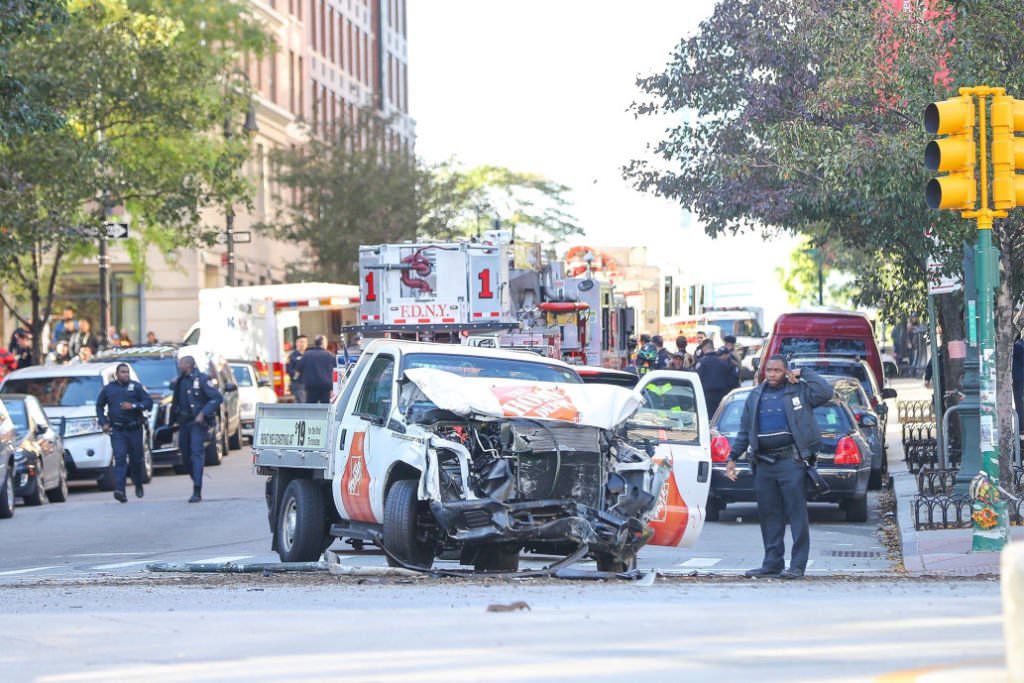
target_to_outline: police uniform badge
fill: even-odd
[[[193,390],[197,390],[201,387],[199,385],[199,381],[198,377],[193,379],[193,387],[192,385]]]

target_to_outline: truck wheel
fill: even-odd
[[[4,519],[12,517],[14,513],[14,503],[15,497],[13,479],[13,463],[9,463],[6,471],[6,475],[3,481],[0,481],[0,519]]]
[[[474,559],[474,571],[489,571],[512,572],[517,571],[519,566],[519,546],[503,544],[480,546]]]
[[[383,543],[387,549],[405,563],[410,565],[427,568],[432,566],[434,557],[432,547],[418,539],[418,520],[421,508],[417,496],[417,482],[412,480],[398,480],[392,485],[386,496],[383,525]],[[389,557],[389,565],[393,566],[397,564]]]
[[[878,470],[872,469],[869,477],[868,490],[875,491],[880,490],[882,486],[883,475],[881,467]]]
[[[322,552],[322,546],[327,530],[327,519],[322,488],[309,479],[294,479],[288,485],[282,498],[280,512],[278,516],[278,554],[283,562],[309,562],[318,560]]]
[[[866,493],[864,496],[851,498],[847,501],[845,512],[847,522],[859,523],[866,522],[868,516]]]
[[[601,553],[596,553],[595,558],[598,571],[605,572],[622,573],[636,569],[637,561],[635,554],[627,559],[617,559],[609,554]]]

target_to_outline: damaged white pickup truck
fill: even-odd
[[[521,550],[568,555],[585,551],[602,571],[624,571],[635,565],[636,552],[647,543],[672,546],[693,544],[703,528],[711,469],[708,418],[699,379],[695,373],[662,371],[647,374],[635,390],[583,382],[570,365],[524,352],[381,339],[369,344],[336,400],[330,405],[278,404],[258,406],[253,451],[257,474],[267,475],[268,514],[274,548],[284,561],[314,561],[337,537],[375,543],[383,548],[392,564],[429,568],[438,554],[455,555],[478,570],[516,570]]]

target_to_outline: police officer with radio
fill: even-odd
[[[132,479],[135,485],[135,496],[141,498],[144,494],[143,485],[145,465],[144,458],[144,438],[145,412],[152,408],[153,402],[147,390],[141,383],[132,381],[129,366],[123,362],[116,366],[116,378],[103,387],[96,401],[96,414],[103,431],[110,435],[115,469],[115,482],[114,498],[124,504],[127,500],[125,491],[128,467],[130,463]]]
[[[784,579],[801,579],[804,575],[809,555],[810,534],[806,500],[806,463],[812,464],[820,444],[821,436],[813,408],[826,404],[833,396],[832,384],[808,368],[790,370],[785,356],[773,355],[765,363],[766,380],[752,390],[746,399],[738,432],[728,457],[725,476],[734,482],[737,478],[735,461],[749,450],[753,457],[754,487],[764,550],[762,566],[745,572],[747,577],[780,577]],[[790,527],[792,542],[790,567],[784,569],[785,555],[784,536],[787,523]]]
[[[195,359],[190,356],[183,356],[178,361],[179,376],[172,382],[173,399],[172,404],[172,424],[179,424],[179,447],[185,467],[190,471],[193,483],[193,494],[189,499],[189,503],[201,503],[201,494],[205,451],[204,446],[209,426],[215,422],[215,414],[223,401],[223,397],[211,378],[197,369]]]

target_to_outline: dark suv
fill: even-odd
[[[130,364],[154,400],[154,414],[151,418],[151,447],[154,466],[174,467],[175,471],[181,473],[185,471],[177,443],[177,429],[171,426],[171,407],[173,399],[171,383],[178,375],[177,362],[180,346],[167,344],[163,345],[117,348],[102,353],[94,360],[108,362],[124,362]],[[240,448],[240,423],[236,388],[228,367],[218,367],[211,359],[197,358],[197,366],[214,380],[225,398],[218,418],[206,444],[206,465],[218,465],[230,448]]]

